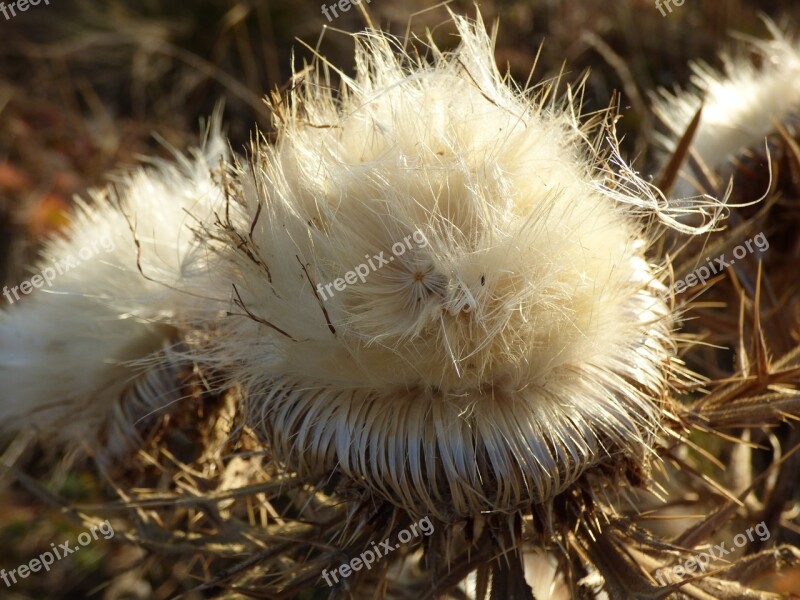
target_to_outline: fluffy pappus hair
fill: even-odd
[[[221,242],[208,294],[217,298],[227,288],[231,314],[215,327],[211,342],[193,355],[242,386],[250,425],[260,432],[277,459],[302,474],[317,475],[337,470],[414,515],[428,514],[444,520],[490,511],[502,513],[549,501],[592,471],[638,480],[645,476],[669,401],[667,391],[674,353],[670,300],[661,269],[644,257],[659,228],[646,226],[643,215],[669,222],[670,207],[617,157],[610,118],[583,119],[570,94],[560,101],[551,85],[528,91],[514,89],[495,67],[492,40],[482,24],[454,16],[462,41],[455,53],[444,53],[431,45],[431,63],[406,55],[389,35],[373,31],[358,37],[355,77],[342,76],[340,94],[332,92],[327,64],[297,74],[289,98],[273,100],[278,141],[255,144],[249,163],[236,164],[229,207],[207,236]]]
[[[763,149],[766,137],[775,130],[775,125],[794,115],[800,106],[800,45],[770,20],[764,19],[772,38],[767,40],[749,40],[744,51],[735,55],[721,54],[725,69],[721,72],[706,64],[699,62],[693,63],[692,87],[686,90],[659,90],[652,98],[655,113],[669,130],[657,140],[668,153],[661,161],[665,163],[676,150],[679,142],[702,105],[702,112],[691,145],[692,153],[709,172],[728,178],[733,170],[729,161],[746,149],[758,148]],[[687,170],[677,184],[675,191],[676,197],[698,194],[698,175]]]
[[[115,185],[91,193],[91,202],[79,201],[64,236],[49,240],[32,272],[53,271],[50,283],[0,314],[0,386],[5,391],[0,403],[0,426],[5,430],[32,427],[48,440],[72,450],[91,448],[98,458],[118,458],[138,444],[136,421],[164,408],[179,397],[178,373],[184,360],[173,351],[179,347],[182,308],[196,301],[186,280],[203,272],[207,253],[195,237],[196,219],[207,221],[225,196],[211,170],[229,153],[216,115],[209,127],[205,145],[185,156],[176,154],[176,162],[158,161],[119,178]]]

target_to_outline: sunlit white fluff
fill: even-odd
[[[773,39],[749,42],[746,53],[734,57],[723,55],[724,72],[719,72],[704,63],[694,63],[693,89],[673,93],[662,89],[654,99],[654,108],[659,117],[670,129],[660,140],[671,155],[702,103],[703,107],[701,119],[691,149],[709,170],[726,178],[730,173],[729,162],[732,157],[749,148],[763,147],[766,136],[775,129],[775,123],[782,121],[800,109],[800,49],[797,42],[786,35],[771,22],[766,21]],[[697,194],[698,190],[691,182],[696,179],[685,166],[686,177],[680,181],[675,191],[676,197]],[[751,55],[757,55],[761,64],[756,66]]]
[[[276,457],[303,474],[324,474],[336,469],[410,512],[445,519],[485,511],[510,511],[551,499],[595,467],[620,475],[643,472],[659,429],[673,348],[668,293],[644,255],[652,239],[637,217],[670,212],[630,169],[621,178],[609,172],[602,147],[589,142],[611,133],[582,125],[572,102],[545,101],[545,89],[529,95],[514,89],[495,69],[492,42],[481,25],[455,17],[463,43],[453,55],[432,48],[432,65],[403,55],[389,36],[373,32],[359,37],[354,79],[343,74],[342,94],[334,96],[326,76],[329,65],[297,76],[290,99],[275,103],[277,143],[255,146],[250,163],[237,166],[229,214],[208,230],[210,238],[225,239],[207,294],[217,298],[222,287],[230,300],[229,314],[193,355],[243,386],[250,421],[270,444]],[[365,279],[322,299],[315,286],[334,281],[381,251],[386,252],[415,232],[422,232],[427,244],[407,249]],[[210,316],[196,313],[195,323]]]
[[[117,185],[92,194],[92,203],[79,203],[64,237],[48,242],[39,263],[31,269],[32,274],[72,257],[81,262],[54,279],[52,287],[40,288],[0,313],[0,425],[4,429],[27,427],[36,429],[49,441],[74,449],[81,446],[116,455],[129,448],[136,435],[135,420],[175,400],[180,387],[178,373],[180,362],[170,348],[179,340],[180,306],[191,304],[196,298],[176,288],[186,276],[203,268],[205,261],[194,232],[199,218],[207,220],[223,196],[210,171],[228,151],[216,125],[203,149],[178,159],[176,164],[160,162],[122,178]]]
[[[407,57],[385,33],[373,32],[359,37],[356,78],[344,76],[341,95],[333,95],[324,66],[297,76],[289,98],[274,101],[277,142],[256,144],[250,162],[217,164],[223,145],[216,134],[203,153],[126,178],[117,194],[102,195],[80,210],[67,240],[50,243],[44,256],[56,259],[106,235],[115,242],[114,252],[100,254],[0,317],[0,385],[13,393],[0,401],[3,424],[34,424],[53,439],[74,445],[101,437],[117,453],[129,446],[137,417],[174,401],[180,364],[196,362],[219,387],[240,386],[249,422],[269,444],[275,458],[303,474],[324,476],[336,470],[413,514],[452,519],[485,511],[511,512],[547,502],[593,472],[609,479],[644,476],[667,404],[667,375],[674,357],[669,293],[644,255],[659,228],[644,228],[643,220],[676,224],[677,212],[620,160],[608,122],[583,123],[574,102],[543,86],[531,94],[516,90],[499,74],[493,61],[493,45],[482,24],[455,17],[463,42],[454,55],[431,49],[432,64]],[[321,298],[316,285],[333,282],[381,252],[395,259],[328,297]],[[392,249],[411,238],[402,253]]]

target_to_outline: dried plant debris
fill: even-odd
[[[375,28],[357,36],[354,77],[320,57],[293,74],[289,88],[270,99],[274,136],[256,136],[246,157],[230,152],[216,114],[199,149],[142,167],[81,203],[64,236],[47,244],[36,270],[43,286],[0,315],[0,386],[16,392],[0,399],[2,429],[23,432],[2,459],[17,481],[53,505],[61,504],[34,476],[18,466],[35,443],[30,428],[75,459],[91,455],[115,500],[101,504],[73,502],[64,511],[80,524],[108,518],[122,539],[147,551],[108,588],[162,560],[179,565],[186,581],[173,592],[185,598],[460,598],[500,600],[582,598],[781,598],[768,578],[800,565],[797,473],[800,413],[795,216],[800,155],[791,97],[779,105],[746,104],[761,126],[743,138],[716,137],[720,90],[743,93],[797,67],[795,47],[774,28],[775,42],[754,44],[770,65],[720,75],[698,68],[698,95],[662,95],[658,109],[673,125],[656,188],[623,159],[616,137],[617,107],[584,115],[581,88],[548,81],[520,89],[494,65],[494,40],[481,23],[452,15],[462,44],[448,53],[429,40],[427,55],[405,52],[400,41]],[[704,193],[680,198],[688,161]]]

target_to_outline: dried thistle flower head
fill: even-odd
[[[727,179],[731,173],[730,160],[747,149],[764,147],[765,138],[774,131],[776,123],[782,122],[800,109],[800,46],[770,20],[764,19],[773,39],[748,41],[746,51],[733,56],[723,53],[724,72],[719,72],[709,65],[697,62],[692,65],[694,76],[692,80],[693,88],[674,92],[662,89],[653,98],[654,109],[660,120],[670,128],[659,140],[670,155],[677,149],[678,143],[702,105],[701,117],[692,141],[691,150],[702,167]],[[697,175],[688,174],[685,178],[679,181],[675,191],[679,197],[698,193]]]
[[[358,38],[356,78],[344,76],[340,95],[332,93],[327,63],[299,74],[288,100],[274,99],[277,143],[256,145],[249,164],[237,162],[209,173],[222,150],[216,134],[205,153],[131,178],[115,193],[83,208],[68,241],[49,246],[47,256],[70,255],[88,240],[109,234],[118,248],[60,280],[54,290],[3,316],[0,376],[21,394],[0,404],[6,426],[34,419],[39,429],[73,445],[99,437],[117,454],[135,439],[134,419],[173,402],[178,386],[168,387],[181,355],[220,373],[224,386],[241,386],[249,421],[270,445],[276,459],[303,474],[340,473],[413,514],[449,519],[487,512],[510,513],[531,505],[545,505],[582,478],[602,473],[602,483],[644,477],[668,406],[667,381],[674,350],[668,292],[658,265],[649,265],[644,255],[660,228],[643,226],[642,216],[676,226],[673,210],[620,159],[615,145],[612,114],[583,119],[571,93],[559,100],[551,84],[529,91],[515,89],[495,68],[492,41],[482,24],[454,16],[463,42],[453,54],[431,47],[432,64],[402,53],[389,35],[375,31]],[[67,344],[80,349],[58,364],[63,376],[43,381],[36,370]],[[59,426],[66,415],[75,415],[70,427]]]
[[[212,239],[224,238],[210,293],[227,287],[237,308],[216,329],[211,349],[204,345],[199,360],[210,361],[243,387],[251,422],[263,433],[278,459],[307,475],[338,470],[411,513],[450,518],[488,511],[507,512],[551,500],[588,472],[599,471],[636,480],[645,474],[662,418],[673,347],[668,293],[644,255],[656,230],[645,228],[638,217],[665,212],[653,192],[622,164],[622,175],[610,172],[609,156],[619,164],[608,121],[582,124],[570,96],[559,102],[550,86],[527,93],[513,88],[494,66],[492,41],[483,27],[456,16],[462,43],[452,55],[433,49],[432,65],[397,51],[391,38],[377,31],[359,38],[354,79],[345,76],[339,97],[331,93],[328,65],[299,74],[287,103],[275,100],[277,143],[256,145],[250,164],[237,167],[229,215],[209,232]]]
[[[746,446],[756,445],[748,430],[769,427],[799,414],[797,399],[788,392],[794,353],[771,365],[757,319],[759,357],[740,380],[719,380],[713,393],[694,404],[676,405],[669,398],[669,377],[675,370],[671,293],[664,284],[666,266],[646,258],[663,225],[689,230],[677,217],[710,217],[703,200],[675,209],[627,167],[617,153],[611,112],[586,120],[570,94],[560,101],[552,87],[518,91],[496,71],[491,40],[482,26],[456,17],[463,43],[452,55],[432,49],[432,64],[405,55],[385,33],[370,32],[360,38],[356,76],[331,93],[328,64],[299,73],[288,99],[275,99],[277,142],[255,146],[249,163],[217,164],[221,140],[216,134],[202,154],[131,177],[117,192],[83,208],[67,240],[49,245],[46,260],[60,259],[109,234],[117,247],[59,281],[54,294],[38,296],[0,316],[0,388],[17,392],[0,398],[0,428],[32,422],[58,442],[105,441],[114,456],[136,443],[134,421],[144,412],[161,409],[180,393],[176,367],[193,360],[201,380],[219,383],[220,394],[162,427],[189,430],[200,452],[185,464],[157,435],[144,444],[149,456],[133,495],[128,499],[129,539],[157,549],[169,543],[203,552],[202,575],[242,592],[283,598],[320,583],[320,572],[390,543],[422,513],[430,530],[381,556],[383,566],[336,581],[334,593],[363,597],[438,597],[464,582],[459,597],[530,598],[601,597],[757,597],[738,583],[773,565],[798,563],[797,549],[778,547],[665,588],[657,574],[717,533],[739,503],[688,456],[687,445],[660,443],[676,424],[702,432],[747,427]],[[641,484],[653,456],[661,452],[693,486],[676,483],[678,504],[705,509],[722,499],[705,520],[667,542],[648,533],[604,497],[616,482]],[[776,516],[791,498],[769,493],[770,503],[741,507]],[[648,507],[633,497],[634,511]],[[246,560],[229,569],[232,556]]]
[[[122,178],[112,187],[92,193],[92,203],[80,203],[64,238],[56,238],[47,243],[34,273],[47,283],[0,315],[0,388],[11,391],[0,399],[0,429],[32,427],[48,440],[75,450],[84,445],[101,455],[116,459],[137,444],[136,421],[151,412],[157,412],[176,399],[180,387],[174,372],[181,359],[169,348],[180,339],[181,306],[189,305],[197,299],[188,292],[183,278],[196,270],[203,271],[205,259],[193,231],[198,220],[207,221],[225,197],[209,170],[228,152],[216,115],[209,127],[206,145],[187,156],[178,156],[176,165],[159,160]]]

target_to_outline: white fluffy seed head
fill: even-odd
[[[749,148],[763,148],[766,136],[775,129],[775,124],[796,113],[800,106],[800,46],[770,21],[766,22],[772,36],[771,40],[751,41],[747,46],[747,52],[736,56],[723,55],[724,72],[719,72],[704,63],[693,63],[692,89],[673,92],[661,89],[653,99],[654,111],[670,130],[658,139],[667,152],[664,161],[675,151],[678,143],[702,104],[702,116],[692,144],[692,150],[705,166],[727,179],[731,169],[726,168],[731,158]],[[690,183],[694,178],[690,176],[679,181],[675,191],[676,196],[696,195],[697,189]],[[754,62],[754,57],[758,58],[758,66]]]
[[[92,203],[79,202],[65,235],[47,243],[38,264],[30,271],[48,282],[0,314],[0,389],[5,390],[0,401],[0,430],[28,427],[39,431],[49,442],[62,444],[70,451],[86,445],[100,455],[118,457],[135,443],[137,419],[174,401],[180,386],[174,375],[180,359],[168,350],[179,338],[184,307],[201,300],[187,291],[184,279],[205,271],[205,257],[195,236],[199,218],[206,223],[225,196],[210,172],[228,152],[217,118],[204,147],[185,157],[177,156],[177,164],[161,161],[120,178],[116,185],[93,193]]]
[[[221,288],[231,297],[230,312],[196,358],[216,365],[245,390],[251,421],[264,435],[278,458],[303,473],[321,474],[335,468],[413,513],[448,518],[485,511],[510,511],[554,498],[596,465],[619,474],[643,470],[660,423],[666,387],[665,375],[673,349],[668,294],[644,256],[650,241],[635,215],[661,212],[655,197],[631,171],[615,179],[590,137],[611,135],[581,126],[572,103],[543,100],[554,91],[542,88],[531,94],[513,89],[494,67],[493,45],[483,26],[455,17],[463,43],[453,55],[433,50],[432,65],[397,52],[392,39],[375,31],[358,39],[356,77],[343,79],[341,94],[333,95],[323,67],[299,75],[289,99],[275,102],[277,143],[255,147],[252,161],[237,168],[231,206],[209,233],[213,239],[227,238],[208,295],[218,298]],[[346,274],[360,269],[367,274],[355,281]]]

